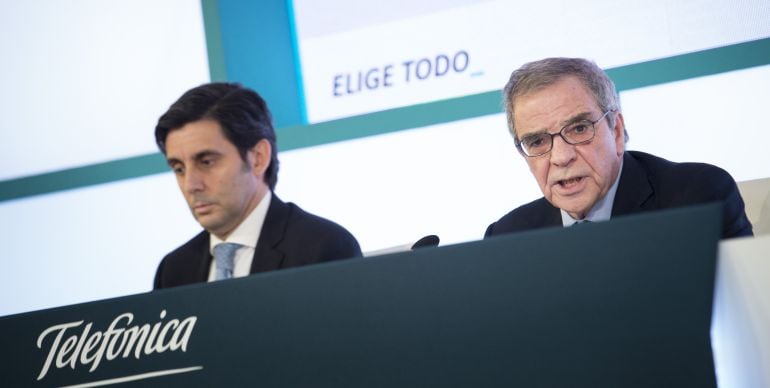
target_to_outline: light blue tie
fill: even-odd
[[[231,278],[233,277],[234,261],[235,251],[244,245],[233,243],[220,243],[214,247],[213,251],[216,265],[215,280],[219,280]]]

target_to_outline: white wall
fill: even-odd
[[[0,155],[0,180],[155,152],[153,129],[160,114],[185,90],[209,80],[202,15],[199,0],[82,0],[60,1],[33,0],[29,1],[4,1],[0,15],[0,84],[4,86],[0,101],[0,133],[4,150]],[[5,202],[0,202],[0,240],[2,244],[0,282],[0,315],[9,314],[150,290],[155,267],[161,256],[199,230],[183,203],[171,175],[162,175]]]

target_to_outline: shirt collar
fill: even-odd
[[[260,202],[244,220],[236,228],[224,241],[210,233],[210,250],[213,255],[213,247],[222,242],[228,242],[235,243],[255,249],[258,237],[267,214],[272,195],[269,189]]]
[[[586,217],[582,220],[577,220],[573,218],[565,211],[560,209],[563,226],[567,227],[579,222],[588,221],[593,222],[606,221],[611,218],[613,204],[619,182],[623,169],[623,160],[621,157],[621,162],[618,174],[613,184],[610,188],[605,196],[598,201],[586,215]]]

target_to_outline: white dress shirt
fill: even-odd
[[[236,229],[229,235],[225,241],[210,233],[210,252],[213,256],[213,247],[222,242],[236,243],[242,245],[235,253],[233,273],[233,277],[241,277],[249,275],[256,247],[271,199],[272,195],[269,189],[260,202]],[[211,260],[208,282],[214,281],[216,269],[216,260]]]

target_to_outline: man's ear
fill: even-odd
[[[616,115],[616,121],[614,129],[614,138],[616,145],[616,149],[618,153],[618,156],[622,156],[625,150],[625,128],[624,119],[622,113],[618,112]]]
[[[268,140],[262,139],[255,144],[248,152],[248,160],[251,165],[253,173],[258,177],[262,177],[270,164],[272,155],[272,149]]]

